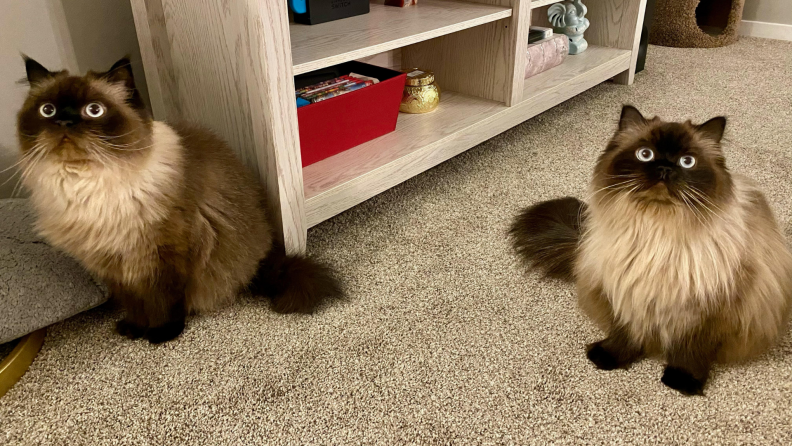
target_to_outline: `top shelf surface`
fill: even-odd
[[[539,8],[545,6],[552,4],[557,3],[564,1],[565,0],[532,0],[531,3],[531,9]]]
[[[512,9],[504,7],[450,0],[421,0],[417,5],[404,8],[384,6],[382,1],[369,5],[371,13],[316,25],[290,24],[290,33],[293,63],[293,70],[295,75],[391,50],[512,16]]]

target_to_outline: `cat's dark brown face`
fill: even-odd
[[[151,121],[135,88],[128,60],[123,59],[115,64],[107,73],[90,72],[83,77],[71,76],[66,71],[51,72],[32,59],[26,58],[27,79],[31,87],[28,97],[18,115],[18,135],[22,152],[23,165],[46,162],[60,162],[66,165],[101,166],[111,163],[123,163],[125,159],[141,155],[139,151],[146,146]]]
[[[665,122],[656,117],[650,120],[645,119],[638,110],[630,106],[625,106],[622,112],[619,128],[600,158],[595,170],[594,181],[600,198],[611,197],[615,199],[625,194],[636,201],[657,204],[682,205],[698,211],[716,210],[719,204],[731,197],[732,192],[730,175],[726,167],[720,144],[727,120],[721,116],[696,126],[689,121],[683,123]]]

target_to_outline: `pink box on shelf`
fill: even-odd
[[[567,36],[563,34],[555,34],[550,38],[537,42],[528,45],[525,70],[525,78],[528,78],[559,65],[563,63],[569,52],[569,41]]]

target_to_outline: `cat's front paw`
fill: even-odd
[[[162,326],[149,328],[146,333],[146,337],[151,344],[158,344],[166,342],[176,338],[181,334],[185,327],[185,321],[183,320],[170,322]]]
[[[697,379],[693,375],[681,368],[671,366],[667,366],[661,379],[661,382],[667,386],[687,396],[704,395],[703,390],[705,385],[705,381]]]
[[[613,370],[619,368],[620,366],[618,359],[606,349],[602,345],[604,341],[600,341],[587,346],[587,357],[598,369],[605,370]]]
[[[138,325],[126,319],[122,319],[116,322],[116,331],[117,333],[130,339],[136,339],[141,337],[146,333],[146,328]]]

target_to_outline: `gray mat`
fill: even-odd
[[[26,200],[19,199],[0,200],[0,343],[7,342],[96,306],[106,300],[104,292],[76,261],[48,246],[33,231],[34,217]]]
[[[645,360],[627,371],[599,372],[585,359],[584,346],[603,335],[575,309],[573,286],[522,273],[504,235],[516,210],[537,201],[568,194],[582,196],[595,159],[615,127],[622,102],[635,103],[648,114],[703,120],[722,113],[731,117],[728,132],[728,165],[759,180],[785,228],[792,217],[792,43],[747,38],[733,46],[708,51],[651,47],[646,72],[639,74],[633,87],[604,84],[318,227],[309,233],[309,250],[320,258],[332,262],[347,280],[351,298],[312,317],[275,315],[261,301],[245,299],[224,311],[192,319],[182,338],[158,348],[112,335],[114,313],[102,307],[51,328],[41,354],[23,380],[0,401],[0,443],[15,444],[149,444],[153,445],[352,444],[792,444],[792,338],[751,365],[717,369],[704,398],[684,398],[661,385],[662,364]]]

